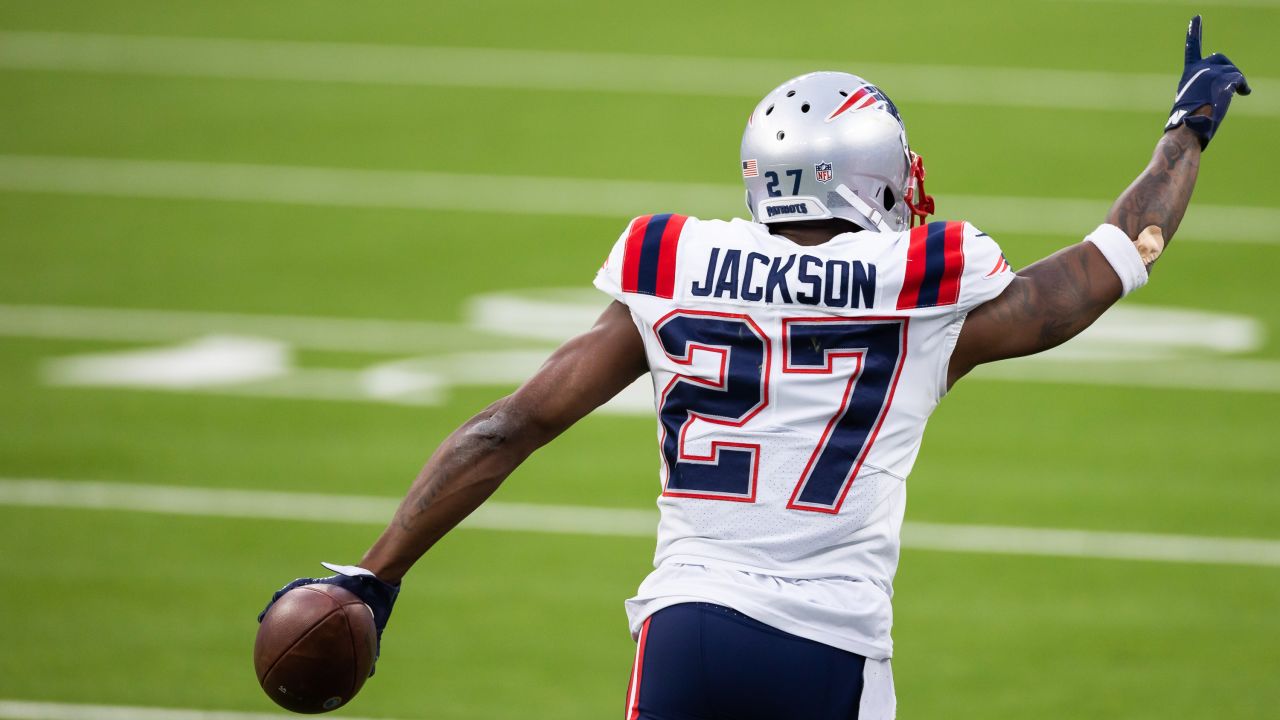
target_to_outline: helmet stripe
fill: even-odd
[[[853,93],[824,120],[828,122],[848,111],[861,109],[877,102],[872,87],[864,85]]]

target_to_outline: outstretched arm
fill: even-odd
[[[534,376],[514,393],[494,403],[462,425],[441,444],[414,481],[391,522],[359,564],[385,582],[397,583],[423,553],[487,499],[523,460],[600,405],[609,400],[647,370],[642,340],[626,306],[615,301],[606,309],[592,329],[561,346]]]
[[[979,364],[1041,352],[1056,346],[1082,332],[1123,295],[1124,287],[1117,271],[1095,244],[1086,241],[1062,250],[1023,269],[1001,295],[970,312],[961,331],[948,368],[948,387]],[[1134,242],[1149,227],[1158,228],[1163,237],[1160,247],[1172,239],[1186,211],[1196,181],[1201,153],[1223,120],[1233,94],[1251,91],[1242,74],[1226,57],[1216,53],[1201,59],[1200,16],[1194,17],[1188,29],[1184,73],[1176,96],[1173,112],[1149,165],[1115,202],[1105,220]],[[1156,258],[1143,256],[1148,271]]]
[[[513,394],[494,403],[454,432],[442,443],[419,474],[389,525],[357,567],[321,563],[336,575],[320,578],[298,578],[277,591],[257,618],[261,623],[275,603],[297,587],[319,583],[339,586],[358,596],[370,608],[380,643],[405,573],[431,546],[481,504],[523,460],[647,371],[643,342],[626,306],[616,301],[605,310],[591,330],[563,344],[532,377]]]

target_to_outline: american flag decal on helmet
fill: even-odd
[[[742,161],[742,174],[744,178],[749,178],[758,177],[758,167],[756,158]]]

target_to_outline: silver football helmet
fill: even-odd
[[[909,149],[904,125],[895,105],[883,92],[859,76],[838,72],[815,72],[791,79],[768,94],[753,110],[742,139],[741,160],[749,210],[757,222],[768,223],[837,218],[848,220],[869,231],[901,231],[933,212],[933,200],[925,193],[923,160]]]

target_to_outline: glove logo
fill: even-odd
[[[1174,99],[1175,104],[1179,102],[1195,80],[1212,68],[1203,68],[1196,73],[1182,85]]]

